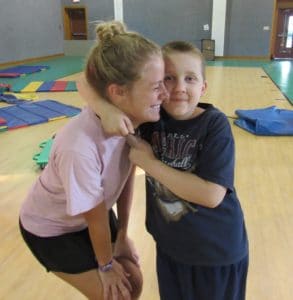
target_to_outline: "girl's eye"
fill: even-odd
[[[172,80],[172,77],[170,76],[165,76],[164,81],[168,81]]]
[[[162,84],[158,84],[160,85],[154,87],[155,92],[156,91],[160,91],[162,88]]]

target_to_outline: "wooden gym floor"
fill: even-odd
[[[247,300],[291,300],[293,293],[293,260],[292,256],[293,246],[293,146],[292,137],[267,137],[255,136],[232,124],[234,119],[230,119],[236,143],[236,187],[245,215],[250,245],[250,265],[247,292]],[[52,135],[69,120],[64,119],[34,126],[0,133],[0,242],[0,299],[11,300],[51,300],[78,300],[85,299],[77,291],[45,271],[35,260],[23,242],[18,229],[18,216],[19,208],[27,191],[40,171],[32,159],[33,155],[39,151],[38,145]],[[249,67],[207,66],[207,77],[209,84],[208,91],[203,100],[213,103],[229,117],[234,117],[235,109],[253,109],[275,105],[281,108],[292,109],[291,105],[261,67]],[[159,299],[156,281],[154,244],[151,237],[146,232],[144,226],[145,206],[144,175],[142,170],[137,170],[133,210],[129,231],[139,251],[144,278],[144,288],[141,300],[155,300]],[[76,92],[39,94],[39,99],[53,99],[68,104],[82,107],[83,103]],[[75,80],[77,75],[64,78],[68,80]]]

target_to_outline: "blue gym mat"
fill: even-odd
[[[30,101],[32,100],[27,100],[19,99],[13,95],[11,94],[0,94],[0,101],[3,102],[7,103],[8,104],[18,104],[25,103],[29,101]]]
[[[1,77],[5,77],[6,75],[9,77],[17,77],[22,76],[28,74],[30,74],[44,70],[50,68],[47,66],[31,66],[23,65],[21,66],[17,66],[4,69],[1,69],[0,72]]]
[[[76,107],[64,104],[54,100],[43,100],[41,101],[36,101],[22,104],[18,104],[6,107],[0,108],[0,117],[7,122],[1,126],[6,126],[8,130],[42,123],[58,119],[65,117],[71,117],[78,114],[82,110]]]
[[[289,136],[293,135],[293,110],[280,109],[275,106],[265,108],[261,109],[245,110],[236,110],[235,113],[240,118],[233,122],[238,126],[247,131],[256,135],[273,136]]]

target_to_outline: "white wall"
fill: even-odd
[[[225,29],[226,13],[226,0],[213,0],[213,5],[212,22],[212,26],[211,39],[215,39],[215,55],[218,56],[223,56],[224,54]]]

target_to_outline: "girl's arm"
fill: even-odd
[[[95,91],[88,83],[83,72],[82,74],[77,82],[78,91],[82,98],[95,112],[101,119],[102,125],[105,131],[110,134],[116,135],[120,135],[125,136],[130,133],[134,134],[134,129],[132,123],[127,116],[111,103],[104,99],[98,94]]]
[[[95,254],[97,260],[100,266],[104,266],[110,263],[112,266],[109,271],[104,272],[100,271],[99,273],[103,285],[104,295],[104,300],[114,296],[113,291],[116,293],[118,291],[126,295],[123,299],[131,299],[130,294],[131,286],[123,269],[123,268],[113,257],[111,241],[111,236],[109,224],[108,210],[107,209],[104,202],[103,202],[97,206],[89,211],[83,214],[88,224],[88,228],[91,241]]]
[[[131,174],[117,202],[118,226],[118,230],[117,239],[115,244],[114,255],[117,256],[122,256],[127,257],[131,260],[136,264],[138,264],[138,256],[133,244],[131,240],[129,239],[127,234],[128,230],[129,219],[132,202],[133,196],[133,187],[134,183],[135,167],[133,167]]]
[[[109,219],[107,210],[104,201],[101,204],[83,214],[87,222],[90,236],[91,240],[95,253],[97,259],[100,265],[104,265],[111,261],[112,259],[111,234],[109,224]]]
[[[142,168],[147,173],[169,189],[173,193],[184,200],[210,208],[214,208],[221,203],[226,193],[227,189],[220,185],[204,180],[192,173],[177,170],[163,163],[155,157],[149,144],[138,138],[134,147],[132,147],[129,157],[132,162]]]

